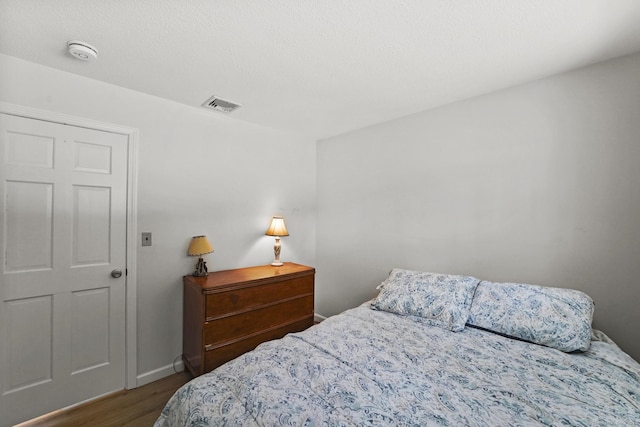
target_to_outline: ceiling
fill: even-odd
[[[640,51],[640,0],[391,0],[128,0],[0,0],[0,52],[34,62],[199,108],[212,94],[244,105],[228,117],[321,139],[611,58]],[[65,49],[68,40],[82,40],[99,49],[98,60],[88,63],[73,58]]]

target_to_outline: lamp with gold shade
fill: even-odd
[[[274,216],[268,229],[265,234],[269,236],[274,236],[275,238],[274,252],[275,258],[274,262],[271,263],[272,266],[281,266],[284,264],[280,260],[281,246],[280,241],[280,237],[285,236],[289,236],[284,220],[282,216]]]
[[[202,235],[200,236],[194,236],[192,239],[188,249],[188,256],[198,256],[199,258],[193,276],[207,276],[208,272],[206,263],[201,256],[214,252],[213,248],[206,236]]]

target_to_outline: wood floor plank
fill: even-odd
[[[60,410],[39,418],[20,424],[18,427],[150,427],[159,416],[163,407],[176,390],[193,378],[188,372],[181,372],[132,390],[122,390],[81,405],[64,410]]]

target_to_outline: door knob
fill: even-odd
[[[111,271],[111,276],[114,278],[120,278],[122,275],[122,270],[119,269],[115,269]]]

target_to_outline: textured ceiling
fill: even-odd
[[[55,68],[198,107],[213,94],[243,104],[231,117],[320,139],[603,60],[640,51],[640,0],[257,0],[249,1],[227,0],[0,0],[0,52]],[[99,58],[92,63],[80,62],[66,52],[66,41],[74,39],[85,41],[99,49]]]

